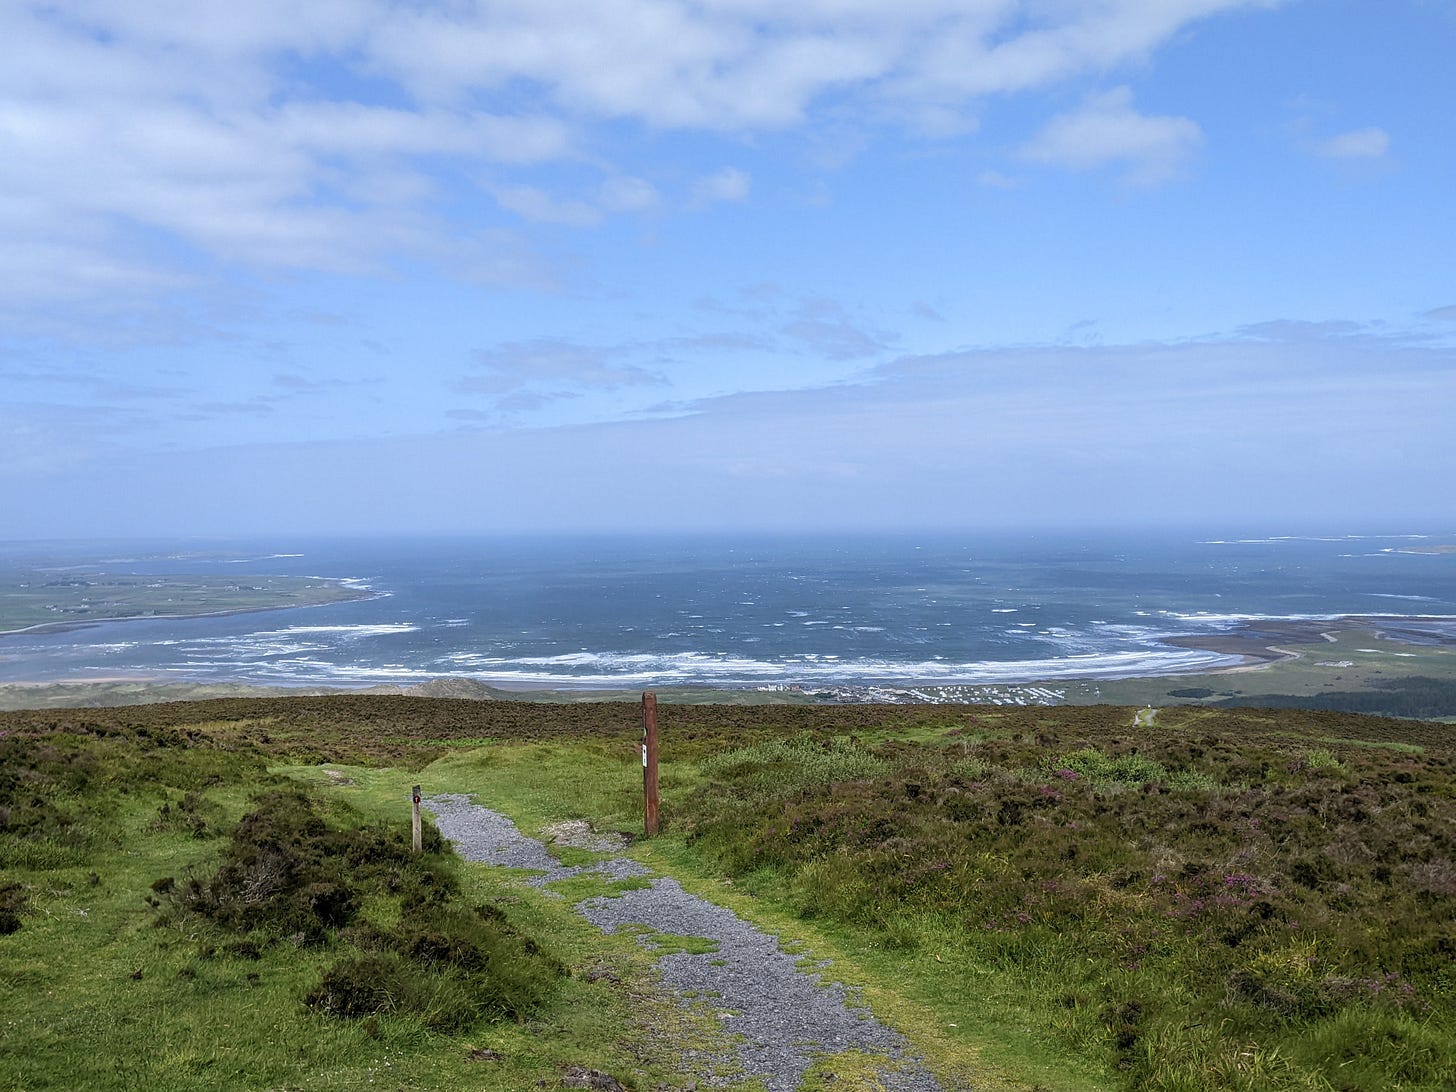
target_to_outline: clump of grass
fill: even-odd
[[[664,933],[645,925],[628,925],[623,932],[631,933],[649,948],[661,955],[711,955],[715,954],[722,945],[710,936],[685,936],[680,933]]]
[[[1151,781],[1165,781],[1168,776],[1166,769],[1159,763],[1137,753],[1133,753],[1113,756],[1091,747],[1086,747],[1054,761],[1055,772],[1069,771],[1077,776],[1102,784],[1140,785]]]
[[[698,771],[707,777],[732,781],[736,789],[757,798],[794,792],[844,781],[856,781],[877,776],[887,769],[887,763],[854,740],[828,739],[800,736],[791,739],[770,741],[713,755],[698,764]]]
[[[1290,1047],[1292,1054],[1313,1069],[1338,1074],[1339,1088],[1380,1090],[1399,1087],[1420,1088],[1448,1088],[1456,1086],[1456,1056],[1452,1053],[1450,1035],[1420,1016],[1397,1011],[1370,1010],[1350,1007],[1314,1024],[1304,1036]]]
[[[209,832],[209,818],[215,817],[215,810],[209,807],[203,794],[195,790],[184,792],[180,800],[174,801],[170,799],[162,801],[151,829],[184,833],[199,839],[207,836]]]
[[[366,930],[359,935],[366,948],[365,954],[348,954],[333,964],[304,999],[307,1006],[330,1015],[354,1018],[388,1013],[413,1014],[432,1030],[457,1030],[485,1019],[519,1019],[539,1009],[566,972],[564,966],[514,927],[499,908],[444,906],[416,916],[392,930]]]

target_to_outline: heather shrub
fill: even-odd
[[[1430,1047],[1456,1035],[1456,761],[1419,726],[1427,750],[1405,746],[1392,727],[1365,724],[1380,744],[1345,747],[1330,730],[1352,731],[1348,718],[1320,717],[1316,729],[1331,745],[1314,748],[1277,716],[1185,714],[1196,727],[1180,731],[1165,719],[1156,733],[1069,716],[1064,727],[1058,712],[1008,714],[1008,719],[1042,718],[1033,728],[961,744],[813,744],[821,754],[853,756],[859,777],[811,777],[790,759],[806,742],[737,748],[702,764],[714,772],[679,803],[680,825],[696,850],[726,872],[775,893],[801,914],[869,930],[892,951],[933,947],[938,961],[967,963],[1026,983],[1024,996],[1039,996],[1046,982],[1076,983],[1043,1018],[1076,1049],[1100,1055],[1135,1088],[1444,1087],[1452,1064]],[[1366,1063],[1323,1062],[1309,1043],[1326,1041],[1339,1026],[1360,1037],[1391,1035]]]
[[[817,739],[807,735],[785,740],[774,740],[712,756],[698,764],[699,772],[709,778],[733,782],[736,790],[757,798],[770,797],[842,781],[854,781],[876,776],[887,768],[887,763],[853,740]]]
[[[175,807],[164,801],[156,829],[184,829],[203,837],[209,812],[200,792],[224,777],[244,776],[261,766],[256,755],[226,753],[194,744],[194,733],[162,728],[128,729],[112,723],[66,723],[63,729],[46,721],[36,731],[0,733],[0,868],[52,869],[83,864],[92,850],[119,844],[121,832],[118,818],[132,796],[166,795],[168,790],[180,790],[182,799]]]
[[[467,908],[454,906],[403,920],[395,930],[372,929],[361,935],[367,954],[345,956],[329,968],[304,1000],[309,1007],[334,1016],[357,1017],[389,1012],[413,1014],[433,1030],[455,1030],[485,1019],[519,1019],[539,1008],[566,972],[565,967],[512,925],[504,914],[494,907]]]
[[[459,900],[459,882],[436,827],[427,823],[424,854],[413,854],[405,829],[378,824],[348,825],[353,814],[342,808],[340,822],[326,818],[318,801],[301,788],[290,787],[260,794],[231,833],[220,864],[211,875],[178,881],[166,876],[152,890],[173,901],[173,913],[196,913],[223,930],[245,937],[222,948],[235,959],[257,959],[265,946],[282,940],[336,950],[340,954],[304,999],[309,1008],[343,1018],[406,1012],[435,1030],[454,1030],[484,1019],[519,1018],[538,1007],[566,972],[563,965],[515,927],[504,912],[494,907],[466,907]],[[386,925],[363,916],[364,906],[375,906]]]
[[[0,887],[0,936],[10,935],[18,931],[22,926],[22,916],[30,907],[28,890],[19,883],[2,883]]]
[[[455,880],[434,861],[412,855],[405,831],[373,824],[351,828],[330,826],[319,813],[314,800],[298,788],[271,791],[256,798],[231,835],[220,866],[211,876],[189,878],[169,891],[179,907],[204,916],[222,928],[238,932],[261,930],[320,944],[330,932],[352,923],[367,891],[429,890],[453,893]],[[439,834],[431,825],[432,843],[439,845]]]

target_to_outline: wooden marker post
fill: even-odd
[[[644,728],[642,750],[644,781],[644,828],[646,836],[655,836],[658,832],[658,762],[657,709],[655,692],[643,692],[642,699]]]
[[[412,844],[413,852],[417,854],[422,851],[421,785],[414,785],[412,791]]]

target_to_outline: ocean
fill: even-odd
[[[1442,550],[1456,535],[1230,537],[1164,532],[1115,536],[953,534],[878,536],[430,539],[105,545],[48,548],[48,563],[133,574],[218,572],[320,576],[351,580],[369,597],[325,606],[187,619],[144,619],[0,636],[0,683],[135,677],[173,681],[346,686],[409,684],[448,675],[519,688],[908,686],[999,683],[1172,674],[1232,663],[1228,655],[1164,643],[1167,637],[1221,633],[1249,620],[1367,615],[1440,617],[1456,630],[1456,553]],[[4,558],[40,555],[40,547],[11,544]]]

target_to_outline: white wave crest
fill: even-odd
[[[776,660],[700,652],[662,654],[582,651],[558,655],[512,657],[456,652],[434,661],[435,672],[466,673],[486,681],[544,686],[619,687],[650,683],[660,685],[732,685],[774,681],[819,684],[871,682],[900,684],[1013,683],[1057,679],[1139,677],[1185,673],[1238,664],[1240,657],[1195,649],[1150,649],[1083,653],[1039,659],[1004,661],[947,662],[941,659],[902,661],[879,659],[846,659],[833,654],[807,654]]]
[[[257,632],[248,636],[264,638],[269,637],[288,637],[296,635],[319,635],[328,634],[337,635],[346,639],[393,634],[415,632],[421,627],[414,623],[401,622],[396,623],[302,626],[292,626],[277,630]]]

